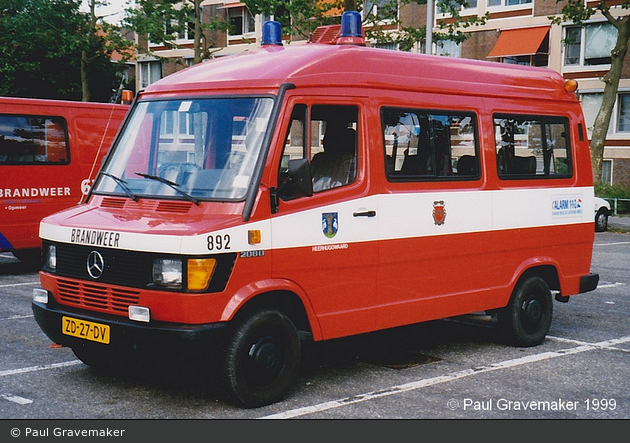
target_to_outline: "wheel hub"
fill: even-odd
[[[541,321],[543,309],[539,300],[531,299],[524,302],[522,307],[522,311],[524,315],[526,320],[531,324],[537,324]]]
[[[279,368],[282,365],[280,351],[277,346],[270,337],[263,337],[253,344],[250,349],[249,354],[255,370],[262,381],[273,379],[277,373]]]

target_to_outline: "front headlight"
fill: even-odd
[[[171,288],[181,289],[183,280],[182,261],[179,259],[155,259],[153,265],[153,282],[154,284]]]
[[[44,263],[44,267],[48,268],[51,271],[56,271],[56,246],[54,245],[48,245],[48,247],[45,253]]]

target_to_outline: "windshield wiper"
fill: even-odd
[[[122,188],[126,195],[134,201],[137,202],[139,199],[129,188],[126,181],[116,176],[106,172],[101,172],[101,174],[107,176],[111,178]]]
[[[156,175],[147,174],[145,173],[136,172],[136,175],[153,180],[155,180],[167,185],[182,195],[188,200],[192,202],[196,205],[200,205],[199,200],[180,189],[179,188],[180,184],[177,183]]]

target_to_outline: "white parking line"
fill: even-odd
[[[613,242],[609,243],[594,243],[593,246],[608,246],[621,245],[625,245],[630,244],[630,242]]]
[[[38,281],[33,281],[35,282],[18,283],[12,284],[0,285],[0,288],[4,288],[22,286],[34,285],[38,285],[41,283]]]
[[[32,318],[35,316],[31,314],[32,315],[15,315],[8,317],[4,318],[0,318],[0,321],[7,320],[11,320],[28,318]]]
[[[83,363],[79,359],[75,360],[64,362],[45,365],[41,365],[29,367],[10,370],[0,371],[0,377],[1,377],[32,372],[51,369],[56,369],[56,368],[72,366]]]
[[[610,288],[622,286],[625,286],[625,283],[614,283],[610,284],[607,284],[599,285],[598,284],[597,289],[606,288]]]
[[[10,394],[0,394],[0,398],[2,398],[15,403],[21,404],[21,405],[33,403],[33,400],[28,399]]]
[[[261,417],[261,419],[287,419],[320,412],[383,397],[411,391],[488,372],[510,368],[553,358],[585,352],[595,349],[608,348],[618,344],[630,342],[630,335],[618,339],[614,339],[597,343],[580,345],[574,348],[570,348],[557,351],[545,352],[533,355],[460,371],[447,375],[429,378],[366,393],[305,407],[299,408]]]

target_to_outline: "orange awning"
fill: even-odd
[[[549,26],[502,30],[496,43],[487,58],[496,57],[531,55],[536,54],[549,31]]]

